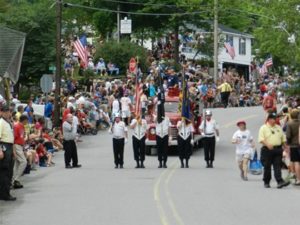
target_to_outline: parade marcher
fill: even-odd
[[[281,188],[289,185],[291,183],[288,181],[284,181],[282,177],[281,170],[283,151],[283,147],[286,147],[286,138],[281,127],[276,124],[277,113],[270,113],[267,118],[267,123],[262,126],[259,131],[259,136],[258,140],[263,146],[261,149],[261,160],[264,167],[264,171],[263,178],[265,188],[270,188],[271,174],[271,167],[273,166],[274,170],[275,178],[278,184],[277,188]]]
[[[10,194],[10,190],[13,172],[14,161],[13,156],[13,146],[14,140],[13,127],[10,121],[11,117],[11,113],[8,106],[4,106],[3,105],[1,115],[2,113],[2,117],[0,120],[0,200],[11,201],[15,201],[16,199],[17,198],[11,196]]]
[[[193,123],[192,125],[191,121],[184,118],[180,121],[179,120],[177,124],[178,132],[178,142],[179,156],[181,163],[181,168],[185,168],[183,167],[189,168],[189,160],[192,153],[192,143],[191,143],[194,130]],[[186,160],[186,164],[184,166],[184,160]]]
[[[120,167],[122,169],[123,169],[124,161],[124,144],[128,142],[128,130],[124,122],[122,120],[121,122],[120,114],[116,112],[114,120],[111,127],[109,131],[113,136],[113,147],[114,155],[115,167],[116,169]]]
[[[247,174],[248,176],[248,164],[252,154],[253,154],[253,150],[255,146],[253,141],[253,137],[251,133],[246,127],[246,122],[244,121],[239,121],[236,125],[240,128],[234,134],[232,138],[232,143],[236,145],[236,159],[238,163],[239,168],[241,172],[241,178],[245,181],[249,180],[248,179]]]
[[[62,125],[63,131],[63,145],[65,152],[64,156],[65,162],[65,168],[67,169],[76,168],[80,168],[81,166],[78,162],[77,147],[75,141],[77,135],[76,134],[75,127],[73,123],[73,116],[72,114],[68,114],[65,122],[63,122],[63,127]],[[72,162],[72,167],[71,164],[71,160]]]
[[[25,126],[27,125],[28,121],[28,117],[25,115],[21,115],[18,122],[14,124],[14,146],[16,155],[14,167],[12,183],[14,188],[16,189],[23,188],[23,185],[21,184],[19,179],[20,179],[27,165],[27,160],[24,151],[24,147],[27,139],[27,135],[25,133]]]
[[[217,123],[213,118],[212,120],[212,113],[210,110],[206,110],[205,113],[205,117],[201,124],[199,128],[200,132],[203,136],[203,144],[205,156],[205,160],[207,164],[206,168],[213,168],[213,162],[215,158],[215,149],[216,141],[219,141],[219,127]]]
[[[287,140],[287,144],[289,145],[290,149],[290,155],[291,163],[294,168],[295,173],[297,181],[296,181],[295,185],[299,186],[300,184],[300,153],[299,134],[300,123],[299,120],[299,111],[298,109],[294,109],[291,113],[291,120],[287,124],[286,136]]]
[[[145,168],[144,164],[145,156],[145,142],[147,127],[147,123],[145,119],[141,119],[140,115],[135,118],[137,119],[133,119],[130,125],[130,128],[133,129],[133,135],[132,137],[134,154],[134,158],[137,163],[136,169],[137,168]]]
[[[167,168],[167,158],[168,158],[167,154],[169,138],[169,132],[171,124],[171,123],[168,117],[165,116],[161,122],[156,121],[156,135],[157,147],[158,155],[159,167],[157,168]]]
[[[224,108],[227,108],[230,95],[230,94],[232,91],[232,89],[229,83],[228,84],[226,80],[224,80],[222,84],[218,87],[218,90],[220,90],[222,104],[224,105]]]

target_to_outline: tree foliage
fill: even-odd
[[[126,73],[126,72],[130,58],[135,57],[137,57],[140,65],[143,70],[146,70],[147,66],[149,66],[147,63],[147,51],[142,47],[136,44],[130,42],[126,40],[125,40],[118,43],[114,41],[107,42],[97,47],[97,49],[95,57],[95,62],[97,62],[100,58],[104,58],[108,64],[109,61],[115,64],[120,68],[121,72]]]

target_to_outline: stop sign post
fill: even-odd
[[[135,59],[136,58],[131,58],[129,64],[129,70],[131,73],[135,73],[136,71],[137,63]]]

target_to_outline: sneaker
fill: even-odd
[[[277,188],[280,189],[289,185],[290,185],[290,181],[283,181],[279,183],[278,182]]]

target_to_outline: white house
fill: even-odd
[[[252,42],[253,36],[249,34],[243,33],[234,29],[226,27],[227,26],[220,25],[219,28],[220,28],[221,34],[226,42],[231,42],[233,45],[235,52],[235,57],[233,58],[229,55],[225,47],[220,48],[219,53],[218,62],[219,60],[219,69],[227,68],[232,67],[230,68],[234,68],[240,73],[238,74],[244,75],[247,79],[249,78],[251,61],[252,61]]]

